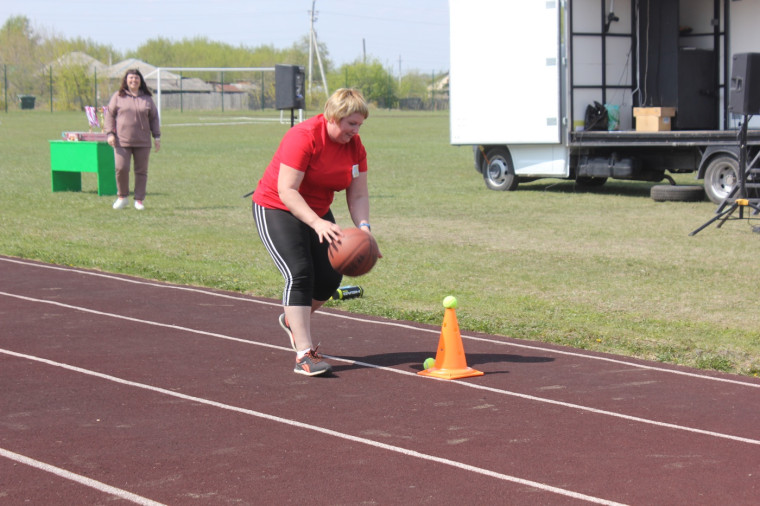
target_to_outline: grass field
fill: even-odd
[[[489,192],[473,167],[471,148],[448,145],[448,114],[373,111],[360,132],[369,153],[373,231],[385,256],[368,276],[343,282],[363,286],[365,298],[328,304],[355,312],[440,325],[443,297],[452,293],[459,298],[458,321],[463,331],[472,330],[748,375],[760,374],[760,315],[756,294],[760,265],[755,258],[760,238],[751,228],[757,221],[730,220],[720,229],[713,225],[692,238],[688,234],[713,216],[716,206],[711,203],[656,203],[649,198],[650,183],[612,181],[597,190],[583,191],[570,181],[542,180],[520,185],[517,192]],[[206,286],[280,299],[282,280],[258,239],[245,193],[253,189],[290,122],[244,122],[236,112],[209,114],[164,112],[161,152],[152,154],[145,212],[111,210],[113,197],[97,196],[95,174],[83,174],[83,192],[51,192],[48,140],[60,138],[61,131],[86,129],[85,114],[15,111],[0,115],[0,250],[2,254],[192,285]],[[350,225],[342,193],[332,208],[342,226]],[[679,175],[677,181],[693,185],[693,175]]]

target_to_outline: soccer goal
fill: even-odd
[[[145,79],[156,92],[156,102],[160,119],[164,110],[201,111],[239,112],[249,114],[253,111],[261,111],[275,107],[274,88],[274,67],[157,67],[155,70],[145,75]],[[284,121],[281,110],[278,118],[260,118],[267,121]]]

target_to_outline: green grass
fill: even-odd
[[[372,111],[361,132],[369,153],[373,229],[384,256],[372,273],[360,279],[345,279],[364,287],[364,298],[328,304],[355,312],[441,325],[443,297],[451,293],[459,298],[458,321],[463,331],[477,331],[747,375],[760,374],[760,319],[756,291],[760,270],[756,257],[760,239],[749,220],[730,220],[720,229],[713,225],[691,238],[688,234],[711,217],[717,207],[711,203],[656,203],[649,198],[650,183],[612,181],[593,191],[580,191],[571,181],[543,180],[522,184],[516,192],[489,192],[473,167],[471,148],[448,145],[448,114]],[[83,174],[83,192],[51,192],[48,140],[59,138],[62,131],[86,128],[85,114],[16,111],[0,115],[0,253],[9,255],[184,284],[205,286],[279,299],[282,279],[259,241],[250,212],[250,200],[240,197],[253,189],[290,122],[217,126],[240,115],[232,112],[211,114],[164,112],[161,152],[152,154],[145,212],[111,210],[112,197],[98,197],[94,174]],[[333,209],[340,224],[350,225],[343,194],[338,194]],[[693,175],[679,175],[677,181],[693,185]]]

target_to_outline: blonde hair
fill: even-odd
[[[342,88],[335,91],[327,101],[324,108],[324,115],[327,120],[337,122],[355,113],[359,113],[366,119],[370,113],[366,102],[361,92],[355,89]]]

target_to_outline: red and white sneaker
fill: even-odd
[[[297,359],[296,362],[294,372],[300,374],[310,376],[314,376],[331,372],[332,368],[329,364],[323,361],[321,356],[317,353],[316,349],[310,350],[300,359]]]

